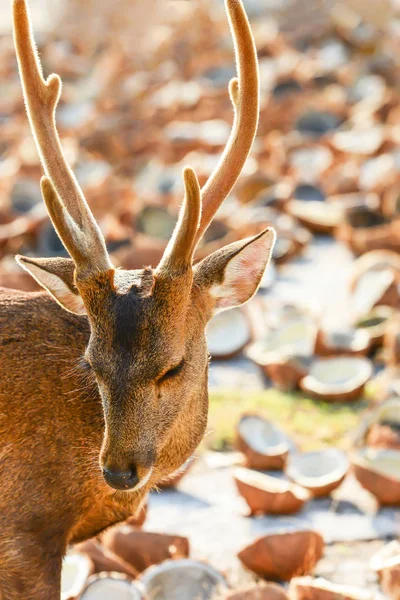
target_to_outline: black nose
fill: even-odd
[[[134,488],[140,481],[138,476],[136,467],[132,466],[129,471],[120,471],[111,469],[103,468],[103,475],[105,480],[109,486],[117,490],[126,490]]]

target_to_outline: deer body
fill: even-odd
[[[200,442],[206,429],[208,402],[208,359],[204,328],[214,312],[243,304],[256,292],[274,245],[274,231],[267,229],[253,237],[226,246],[194,264],[193,257],[199,241],[221,203],[234,185],[250,150],[258,123],[258,75],[256,54],[250,28],[240,0],[226,0],[240,77],[231,81],[230,90],[235,116],[232,132],[220,162],[201,191],[194,171],[184,169],[185,199],[173,234],[158,267],[129,271],[114,268],[101,233],[65,158],[55,125],[55,113],[62,86],[56,74],[44,80],[32,35],[26,0],[13,0],[14,38],[28,116],[46,175],[42,180],[42,192],[50,218],[70,257],[46,259],[19,256],[17,260],[47,291],[33,294],[0,290],[0,600],[55,600],[59,598],[61,562],[68,544],[84,540],[135,513],[150,489],[185,462]]]
[[[137,511],[151,484],[134,494],[115,491],[106,484],[98,465],[104,433],[104,418],[100,395],[95,381],[88,381],[85,369],[80,363],[90,336],[90,328],[86,317],[66,312],[45,293],[29,294],[0,288],[0,345],[2,349],[0,369],[0,473],[3,482],[12,473],[17,474],[8,490],[1,483],[0,508],[0,588],[5,598],[57,598],[58,591],[52,585],[48,596],[38,594],[35,587],[35,578],[43,586],[43,575],[53,561],[59,564],[68,544],[91,538],[113,524],[124,520]],[[182,464],[182,456],[176,449],[172,438],[168,448],[170,458],[164,474],[169,474]],[[191,454],[200,440],[187,428],[187,455]],[[26,569],[27,561],[37,562],[36,570]],[[6,593],[8,589],[16,590],[15,595]],[[37,551],[43,549],[42,557]],[[29,364],[29,373],[24,372]]]

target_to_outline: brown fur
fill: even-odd
[[[214,173],[202,203],[197,179],[191,168],[184,171],[186,197],[175,231],[158,267],[134,271],[115,270],[106,252],[104,239],[64,157],[55,126],[54,113],[62,83],[56,75],[44,81],[33,41],[25,0],[14,0],[15,42],[29,119],[47,176],[42,182],[42,191],[50,217],[71,258],[67,259],[43,259],[18,257],[18,261],[50,294],[0,291],[0,587],[1,600],[54,600],[59,597],[61,561],[68,544],[87,539],[135,513],[152,487],[183,464],[201,441],[206,427],[208,402],[207,379],[208,363],[204,328],[215,310],[245,303],[256,291],[272,250],[274,235],[271,229],[220,250],[193,267],[193,256],[199,236],[238,175],[252,143],[258,118],[258,77],[255,50],[245,13],[239,0],[226,0],[239,61],[239,82],[233,82],[229,88],[236,112],[234,130],[221,163],[221,172]],[[117,491],[106,484],[107,472],[130,474],[135,468],[138,478],[128,491]]]

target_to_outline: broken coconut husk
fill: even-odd
[[[395,276],[391,268],[379,270],[369,270],[360,277],[354,287],[351,299],[353,313],[356,318],[362,318],[370,312],[376,306],[382,305],[394,307],[398,306],[400,297]]]
[[[71,552],[65,556],[62,566],[61,577],[61,600],[69,600],[80,596],[87,583],[89,577],[94,571],[94,565],[87,555],[76,552]]]
[[[261,352],[257,343],[248,349],[247,356],[252,360],[261,368],[263,372],[271,381],[277,389],[286,392],[298,389],[300,380],[306,376],[308,372],[310,364],[310,358],[302,356],[293,356],[282,354],[275,352],[265,353]]]
[[[93,573],[108,572],[116,572],[125,574],[134,579],[138,575],[138,571],[119,557],[105,548],[100,542],[95,539],[91,539],[75,546],[75,549],[79,552],[88,556],[94,566]]]
[[[392,505],[396,506],[400,505],[400,451],[391,449],[376,449],[365,447],[354,452],[352,459],[352,463],[354,475],[362,486],[375,496],[380,505]]]
[[[280,581],[288,581],[294,577],[311,573],[323,554],[324,542],[320,534],[311,530],[299,530],[295,531],[286,531],[268,534],[257,539],[238,553],[238,557],[246,567],[262,578]]]
[[[388,327],[384,335],[384,341],[385,361],[389,366],[394,367],[398,366],[400,363],[400,313],[396,312],[393,316]]]
[[[250,346],[247,353],[250,358],[255,358],[259,361],[264,362],[262,357],[273,352],[280,355],[306,357],[312,356],[314,352],[317,333],[318,330],[313,318],[302,316],[290,318],[290,315],[287,319],[280,323],[274,328],[268,331],[264,337]]]
[[[285,465],[289,452],[294,446],[284,432],[279,429],[271,422],[259,415],[253,414],[242,415],[237,428],[237,435],[236,446],[245,456],[245,463],[248,468],[264,470],[281,470]]]
[[[400,255],[390,250],[373,250],[361,256],[356,259],[353,264],[350,286],[350,290],[354,291],[360,278],[366,273],[371,271],[376,272],[388,269],[392,269],[395,274],[396,280],[400,282]]]
[[[289,586],[289,595],[292,600],[373,600],[375,594],[366,589],[344,585],[336,584],[319,577],[315,578],[308,575],[303,577],[297,577],[292,579]]]
[[[156,486],[161,489],[166,489],[175,488],[183,477],[187,474],[195,462],[195,457],[190,457],[181,467],[176,470],[170,475],[163,479]]]
[[[368,333],[370,340],[370,349],[375,349],[383,344],[385,335],[388,332],[394,312],[393,308],[386,306],[377,306],[370,311],[355,323],[355,327],[364,330]]]
[[[368,446],[374,448],[383,448],[400,450],[400,397],[394,397],[385,401],[364,417],[359,428],[355,441],[355,445]]]
[[[285,209],[290,215],[294,217],[303,225],[314,233],[323,234],[332,234],[342,221],[344,213],[342,206],[338,203],[303,200],[294,199],[287,202]]]
[[[180,600],[192,598],[196,598],[196,600],[207,600],[212,597],[214,593],[226,591],[227,587],[226,581],[222,575],[208,564],[190,559],[171,561],[166,561],[160,565],[148,568],[140,577],[140,581],[144,588],[146,595],[153,600]]]
[[[371,361],[366,358],[353,356],[344,357],[325,358],[316,360],[312,365],[309,373],[300,383],[301,389],[312,397],[321,400],[333,402],[347,402],[355,400],[361,396],[364,390],[366,384],[372,375],[373,370]]]
[[[400,597],[400,544],[397,540],[393,540],[376,553],[371,559],[369,565],[372,570],[376,572],[382,589],[385,594],[394,600],[398,600]]]
[[[288,596],[284,588],[278,584],[270,583],[265,583],[236,591],[226,597],[226,600],[288,600]]]
[[[179,559],[188,557],[189,553],[189,540],[185,537],[137,530],[131,526],[123,524],[111,528],[102,535],[101,541],[105,548],[113,553],[140,572],[144,571],[148,567],[160,563],[168,559]]]
[[[355,329],[347,329],[332,331],[325,331],[319,330],[317,336],[315,353],[319,356],[325,357],[330,356],[352,355],[365,356],[368,352],[370,348],[370,337],[367,331],[353,328]]]
[[[216,314],[207,325],[206,332],[208,350],[214,359],[229,359],[239,354],[251,340],[251,330],[249,322],[243,311],[239,308],[234,308],[230,310],[221,312]]]
[[[84,591],[80,597],[80,600],[145,600],[145,597],[140,588],[128,578],[122,576],[115,573],[100,573],[102,574],[92,576],[89,581]]]
[[[284,480],[274,477],[246,468],[236,468],[233,475],[240,495],[244,498],[250,509],[252,515],[259,514],[291,514],[299,511],[310,497],[309,493],[305,489]]]
[[[345,453],[336,449],[326,449],[326,450],[304,453],[296,453],[290,455],[286,469],[287,476],[296,484],[306,489],[315,497],[322,497],[328,495],[342,483],[349,469],[349,461]]]

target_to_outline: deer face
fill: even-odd
[[[55,127],[55,111],[61,88],[59,77],[53,74],[46,82],[43,78],[31,31],[25,0],[14,0],[14,34],[25,100],[31,125],[47,177],[42,179],[42,193],[53,224],[70,255],[71,259],[40,259],[17,257],[18,262],[67,310],[88,317],[91,333],[84,359],[96,378],[104,409],[105,428],[100,463],[106,482],[115,489],[130,490],[155,482],[179,467],[194,450],[203,436],[207,419],[207,356],[205,326],[215,311],[237,306],[247,301],[256,291],[272,251],[274,232],[268,229],[253,237],[227,246],[193,266],[193,257],[197,244],[217,209],[236,181],[252,145],[258,122],[258,75],[256,55],[249,25],[240,0],[225,0],[234,38],[240,77],[230,83],[230,93],[235,111],[234,127],[220,163],[202,191],[193,170],[184,169],[185,199],[174,233],[157,268],[126,272],[114,268],[108,255],[103,237],[64,156]]]
[[[207,420],[208,398],[208,356],[205,337],[206,324],[215,311],[239,305],[251,297],[257,288],[272,249],[274,234],[270,229],[260,235],[222,248],[193,267],[188,267],[172,277],[162,270],[125,271],[113,269],[81,279],[75,275],[74,261],[66,259],[33,259],[19,256],[19,261],[53,296],[67,310],[87,315],[90,323],[91,335],[84,357],[87,366],[95,375],[103,403],[105,430],[100,462],[106,482],[113,488],[124,490],[141,487],[149,481],[156,482],[179,467],[193,452],[203,437]]]

